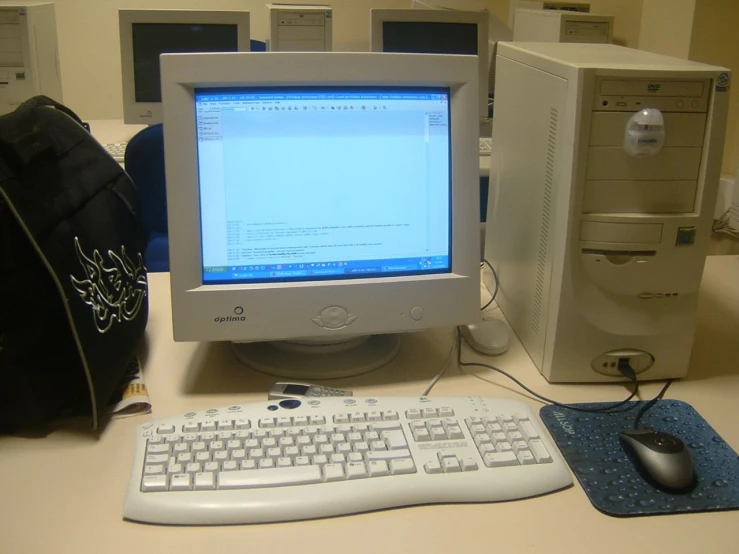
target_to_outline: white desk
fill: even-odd
[[[131,467],[134,427],[153,416],[113,421],[98,438],[79,430],[58,431],[43,439],[0,437],[0,552],[7,554],[165,553],[316,552],[391,553],[398,552],[483,553],[504,552],[603,553],[646,552],[663,553],[736,552],[739,511],[620,519],[607,516],[594,509],[577,483],[570,489],[539,498],[498,504],[421,506],[313,521],[247,526],[196,528],[150,526],[123,521],[120,514]],[[150,274],[151,312],[142,354],[145,376],[154,406],[154,417],[243,402],[264,400],[271,378],[238,365],[226,344],[173,343],[167,274]],[[709,257],[702,285],[697,332],[689,377],[672,385],[668,396],[690,402],[735,449],[739,451],[739,427],[736,416],[739,380],[739,256]],[[406,336],[400,356],[389,366],[356,379],[335,381],[337,386],[351,387],[359,395],[418,395],[440,367],[451,343],[451,328]],[[616,400],[626,396],[624,387],[611,385],[550,385],[541,377],[514,336],[509,352],[493,360],[542,394],[567,402]],[[454,365],[432,391],[435,396],[473,394],[524,398],[510,381],[484,371],[462,374]],[[661,385],[645,383],[643,397],[653,397]],[[474,356],[465,348],[465,360]]]

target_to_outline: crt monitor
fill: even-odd
[[[379,52],[443,54],[477,55],[478,76],[478,106],[480,118],[488,118],[488,88],[489,54],[488,32],[489,14],[484,11],[373,9],[370,12],[370,33],[371,51]]]
[[[256,369],[288,377],[347,376],[383,365],[398,352],[399,334],[435,327],[464,324],[479,320],[479,201],[477,143],[477,66],[474,57],[362,53],[279,53],[169,54],[161,57],[174,339],[180,341],[232,341],[238,357]]]
[[[120,9],[119,21],[124,121],[128,124],[153,124],[162,122],[159,56],[163,53],[212,52],[226,52],[249,51],[250,43],[250,15],[248,11],[166,10],[136,10]]]

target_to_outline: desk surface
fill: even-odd
[[[639,552],[735,552],[739,511],[620,519],[607,516],[594,509],[578,484],[564,491],[534,499],[499,504],[447,505],[413,507],[314,521],[245,526],[197,528],[152,526],[122,521],[121,512],[133,454],[134,427],[150,418],[237,403],[264,400],[273,378],[252,371],[236,363],[227,344],[174,343],[172,337],[168,274],[150,274],[151,313],[141,357],[154,408],[153,415],[113,421],[98,438],[85,431],[63,430],[44,438],[0,437],[0,553],[182,553],[263,552],[276,547],[282,552],[458,552],[579,552],[620,553],[634,548]],[[735,449],[739,451],[739,427],[736,423],[736,399],[739,394],[739,256],[709,257],[702,283],[697,331],[688,378],[673,384],[668,396],[690,402]],[[353,389],[357,395],[418,395],[439,369],[452,343],[452,329],[442,329],[406,336],[399,357],[387,367],[361,377],[333,382]],[[540,393],[566,402],[618,400],[627,395],[622,385],[550,385],[542,378],[514,336],[510,350],[494,361]],[[455,363],[432,391],[432,395],[480,395],[523,398],[537,408],[541,405],[523,395],[503,378],[483,371],[461,373]],[[645,398],[655,395],[662,384],[646,382],[641,389]],[[477,357],[465,347],[464,358]]]

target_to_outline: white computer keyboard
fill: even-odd
[[[103,145],[106,151],[115,161],[120,162],[124,162],[124,156],[127,144],[127,142],[122,142],[118,143],[108,143]]]
[[[317,399],[292,399],[231,406],[190,413],[141,424],[137,429],[135,455],[123,516],[136,521],[165,524],[226,524],[271,522],[318,518],[415,504],[507,501],[549,493],[572,485],[571,476],[560,454],[544,434],[538,419],[526,404],[516,400],[473,397],[374,397],[332,397]]]
[[[479,137],[479,156],[487,156],[491,155],[492,145],[492,138],[486,137]]]

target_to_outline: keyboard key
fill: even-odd
[[[483,456],[483,462],[487,468],[513,466],[518,465],[518,460],[516,456],[512,451],[489,453]]]
[[[200,427],[201,432],[211,432],[216,430],[216,423],[211,420],[207,420],[209,421],[205,421],[201,422]]]
[[[532,453],[537,463],[549,463],[553,461],[551,455],[549,454],[542,441],[538,439],[534,439],[529,441],[529,446]]]
[[[144,492],[168,491],[168,477],[163,474],[159,475],[148,475],[143,477],[141,485],[141,491]]]
[[[256,469],[257,465],[256,461],[251,459],[249,460],[242,460],[240,463],[240,469],[243,470],[251,470]]]
[[[234,425],[235,429],[240,430],[249,429],[250,427],[250,421],[247,419],[236,419]]]
[[[170,434],[175,433],[175,426],[171,424],[164,424],[158,426],[156,432],[161,435],[166,434]]]
[[[406,458],[411,456],[409,449],[403,449],[399,450],[395,450],[389,451],[390,450],[379,451],[365,452],[365,458],[367,461],[376,460],[387,460],[397,458]]]
[[[401,424],[396,421],[385,421],[381,422],[373,422],[371,425],[371,430],[379,433],[383,431],[397,430],[401,430]],[[422,422],[412,422],[414,423],[418,423],[425,428]]]
[[[156,454],[169,453],[171,445],[165,444],[149,444],[146,449],[147,454]]]
[[[386,461],[382,460],[372,460],[367,464],[368,472],[370,477],[375,477],[386,476],[390,475],[390,470]]]
[[[446,432],[447,430],[447,435],[449,439],[463,439],[464,437],[461,427],[455,425],[447,427]]]
[[[399,459],[393,459],[389,461],[390,474],[394,475],[400,475],[407,474],[416,473],[415,464],[411,458],[403,458]]]
[[[407,447],[407,442],[405,436],[401,430],[395,430],[393,431],[383,431],[381,434],[381,440],[383,440],[388,450],[398,449]]]
[[[263,458],[259,460],[258,461],[258,468],[261,469],[268,469],[273,468],[275,467],[275,463],[273,459],[271,458]]]
[[[395,421],[399,419],[399,417],[398,413],[394,410],[385,410],[383,413],[383,420],[388,421]]]
[[[537,463],[534,457],[529,450],[521,450],[516,453],[518,461],[522,465],[528,465]]]
[[[157,464],[153,465],[144,465],[144,475],[152,475],[163,474],[165,471],[165,466],[162,464]]]
[[[193,490],[211,490],[215,489],[215,475],[212,473],[198,473],[194,475]]]
[[[455,414],[453,409],[448,407],[443,407],[439,408],[438,413],[440,417],[453,417]]]
[[[430,441],[431,437],[428,431],[424,428],[422,429],[415,429],[412,431],[415,442],[423,442]]]
[[[218,474],[217,485],[219,489],[241,489],[310,484],[322,482],[321,467],[313,466],[297,466],[285,468],[261,469],[246,471],[225,472]]]
[[[424,466],[425,472],[429,474],[438,474],[442,473],[442,469],[440,464],[437,460],[433,460],[425,463]]]
[[[152,455],[147,455],[145,458],[145,464],[149,465],[150,464],[160,464],[167,463],[170,457],[166,454],[154,454]]]
[[[470,457],[460,458],[460,464],[462,471],[466,472],[467,471],[473,471],[478,470],[478,463],[472,458]]]
[[[323,466],[323,477],[325,482],[341,481],[345,480],[344,468],[342,464],[331,463]]]
[[[217,429],[220,431],[233,430],[234,428],[234,424],[233,420],[223,420],[217,422]]]
[[[410,420],[414,420],[421,419],[422,415],[421,416],[421,411],[418,409],[410,409],[406,410],[406,418]]]
[[[444,473],[452,473],[461,472],[461,467],[459,461],[456,457],[444,457],[441,464]]]
[[[259,421],[259,427],[264,428],[274,428],[275,426],[275,418],[270,417],[268,418],[261,418]]]
[[[534,426],[529,420],[523,420],[525,421],[520,421],[518,427],[523,436],[528,440],[539,438],[539,435]]]
[[[367,471],[363,463],[357,463],[355,462],[347,464],[346,469],[346,475],[348,480],[355,479],[359,479],[368,477]]]
[[[189,421],[182,425],[182,432],[185,433],[195,433],[199,431],[200,430],[200,426],[198,422],[193,421]]]
[[[429,431],[431,441],[442,440],[446,440],[446,433],[442,427],[432,427]]]

